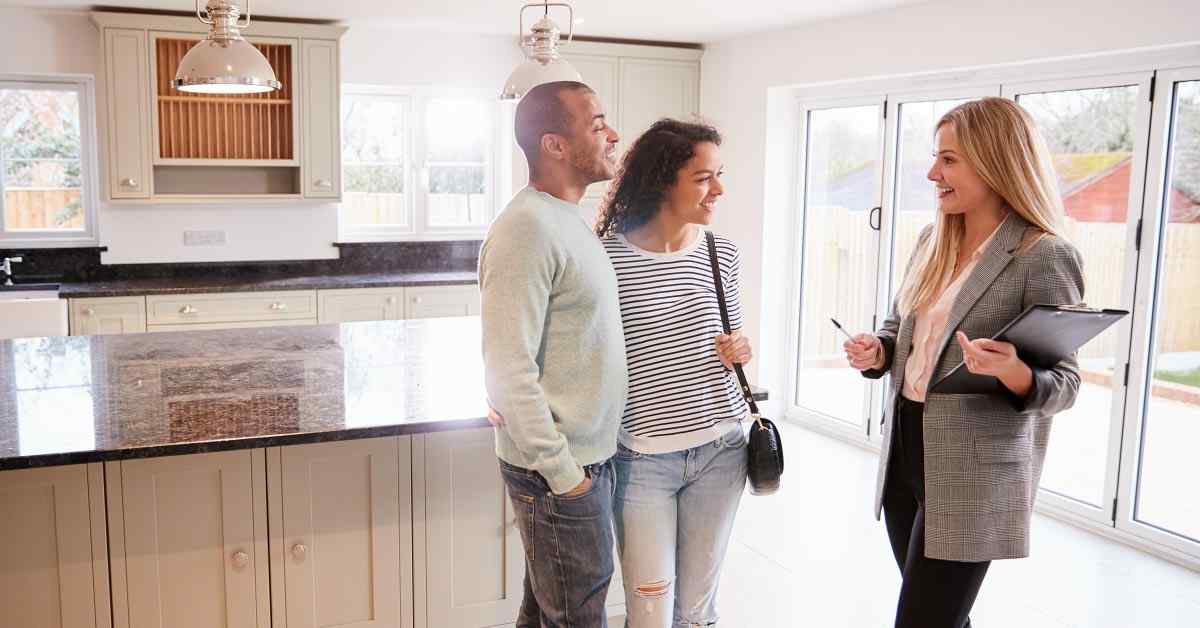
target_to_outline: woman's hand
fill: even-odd
[[[854,336],[843,344],[847,359],[851,367],[861,371],[882,368],[883,364],[883,352],[882,343],[876,335],[868,333],[861,333]]]
[[[965,333],[957,331],[956,338],[963,352],[964,362],[970,373],[997,377],[1011,391],[1022,398],[1028,394],[1033,384],[1033,372],[1018,356],[1015,346],[1010,343],[984,338],[969,340]]]
[[[505,418],[496,410],[489,406],[487,419],[493,427],[503,427],[505,424]]]
[[[725,368],[732,369],[734,363],[744,365],[752,359],[752,351],[749,340],[738,331],[728,335],[722,334],[716,337],[716,348],[718,356]]]

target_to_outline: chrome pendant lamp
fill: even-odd
[[[567,43],[573,39],[573,30],[575,22],[572,8],[569,4],[558,2],[528,3],[522,7],[519,18],[519,33],[521,37],[521,46],[525,53],[527,59],[513,71],[506,81],[500,96],[500,100],[513,101],[518,100],[533,87],[540,84],[557,81],[582,81],[582,77],[571,64],[561,57],[558,50],[561,31],[555,22],[548,15],[550,7],[564,7],[569,11],[570,27]],[[530,8],[543,8],[543,17],[531,26],[530,34],[525,35],[523,17],[525,10]]]
[[[248,0],[244,25],[240,20],[242,13],[238,0],[209,0],[202,14],[199,4],[200,0],[196,0],[196,16],[202,22],[211,26],[209,34],[189,50],[181,60],[176,76],[172,83],[175,88],[185,92],[212,94],[239,94],[269,92],[282,87],[268,61],[254,46],[242,38],[240,31],[249,26],[250,18]]]

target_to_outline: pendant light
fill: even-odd
[[[200,0],[196,0],[196,14],[200,21],[211,26],[209,34],[189,50],[181,60],[176,76],[172,83],[175,88],[185,92],[212,94],[239,94],[269,92],[282,87],[268,61],[258,49],[241,37],[240,30],[249,26],[250,20],[248,0],[244,24],[240,22],[241,8],[236,0],[208,0],[203,14],[199,6]]]
[[[582,76],[568,62],[559,55],[558,48],[561,31],[557,25],[548,15],[550,6],[565,7],[569,10],[571,27],[568,36],[568,44],[573,38],[573,30],[575,22],[572,8],[569,4],[557,2],[528,3],[522,7],[519,19],[519,33],[522,37],[521,46],[528,58],[509,75],[500,96],[500,100],[517,101],[533,87],[540,84],[557,81],[575,81],[582,82]],[[544,14],[542,18],[532,25],[530,35],[524,35],[523,15],[527,8],[543,8]]]

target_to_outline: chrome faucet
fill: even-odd
[[[13,276],[11,264],[14,263],[19,263],[23,261],[23,257],[18,256],[16,257],[5,257],[0,264],[0,272],[2,272],[5,277],[4,285],[9,286],[13,285]]]

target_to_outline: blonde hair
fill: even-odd
[[[1000,196],[1007,207],[1032,225],[1020,249],[1025,251],[1045,235],[1061,235],[1064,211],[1048,147],[1029,114],[1012,100],[989,97],[959,105],[944,115],[934,129],[948,125],[954,129],[965,160],[978,174],[990,189]],[[932,234],[918,245],[898,298],[899,312],[907,315],[929,304],[953,275],[958,249],[965,233],[965,219],[962,214],[948,215],[938,212]]]

